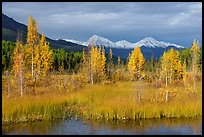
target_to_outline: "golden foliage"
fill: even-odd
[[[18,37],[16,42],[16,46],[14,50],[13,57],[13,62],[12,69],[15,77],[19,77],[21,74],[22,69],[23,71],[24,65],[24,61],[23,63],[24,57],[24,50],[21,38],[20,39],[20,35],[18,31]]]
[[[45,76],[47,72],[51,67],[52,59],[52,50],[49,49],[49,44],[46,42],[44,34],[43,33],[39,44],[40,45],[37,45],[35,52],[34,50],[35,55],[34,62],[35,65],[37,70],[37,74],[40,76]]]
[[[27,41],[25,48],[25,62],[26,66],[28,69],[31,68],[32,64],[33,66],[34,56],[35,56],[34,53],[35,49],[36,51],[36,47],[39,43],[39,35],[37,26],[37,22],[31,17],[33,16],[29,16],[28,25]]]
[[[172,47],[169,51],[165,52],[164,53],[161,59],[161,69],[163,73],[163,77],[165,77],[169,78],[169,82],[171,82],[172,79],[177,79],[177,80],[182,78],[183,76],[183,67],[181,63],[181,61],[179,57],[179,52],[175,50]]]
[[[105,52],[104,48],[98,47],[94,47],[94,43],[92,43],[90,51],[90,57],[91,71],[90,69],[91,73],[91,76],[94,82],[104,80],[106,77],[105,71],[105,67],[106,61]]]
[[[131,80],[135,80],[136,79],[141,78],[144,64],[145,63],[145,59],[144,59],[143,55],[140,50],[140,47],[136,47],[132,52],[132,53],[129,58],[128,65],[128,70],[130,74]]]

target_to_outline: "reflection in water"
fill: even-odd
[[[86,122],[81,120],[77,121],[73,119],[69,120],[64,120],[46,121],[28,122],[24,123],[20,123],[6,126],[2,126],[3,132],[1,133],[6,134],[35,134],[39,135],[64,134],[202,134],[202,120],[200,119],[158,119],[131,121],[126,122],[122,122],[99,121],[86,121]]]

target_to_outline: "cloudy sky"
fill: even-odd
[[[23,24],[27,25],[28,21],[28,16],[32,15],[34,19],[38,22],[40,33],[45,33],[45,35],[53,39],[61,38],[64,39],[73,39],[82,41],[86,41],[94,34],[107,38],[112,41],[115,42],[119,40],[126,40],[130,42],[136,42],[146,37],[150,36],[160,41],[170,42],[178,44],[186,47],[190,46],[194,38],[197,38],[201,44],[202,42],[202,2],[126,2],[76,2],[77,3],[71,2],[42,2],[38,3],[28,2],[4,2],[2,5],[2,12],[8,16]]]

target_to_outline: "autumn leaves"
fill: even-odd
[[[142,74],[143,70],[143,65],[144,67],[145,60],[141,52],[139,47],[136,47],[133,51],[129,58],[128,63],[128,70],[130,74],[131,80],[140,79],[141,79]]]

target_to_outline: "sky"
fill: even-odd
[[[174,43],[186,47],[190,47],[194,39],[198,39],[199,43],[202,43],[202,2],[2,2],[2,13],[12,18],[17,21],[26,25],[28,24],[28,17],[31,15],[38,23],[40,33],[44,33],[48,37],[52,39],[73,39],[81,41],[86,41],[94,34],[107,38],[114,42],[121,40],[125,40],[134,43],[146,37],[152,37],[159,41]]]

